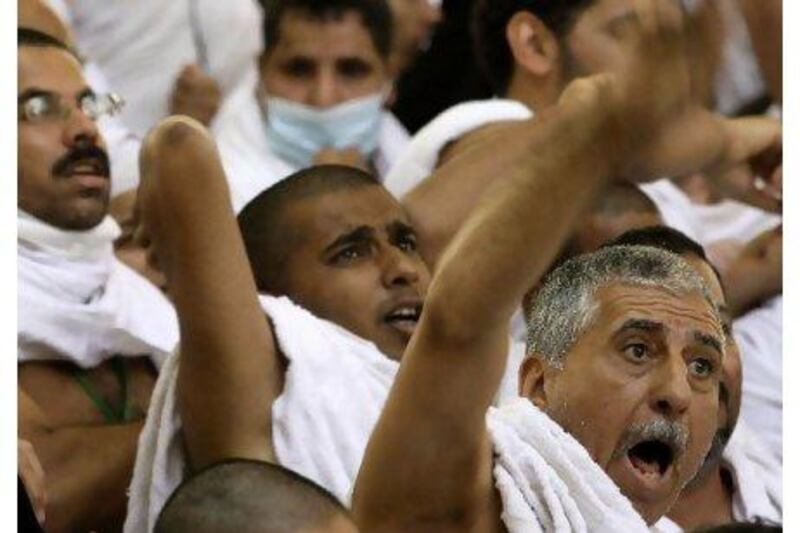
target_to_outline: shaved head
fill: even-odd
[[[329,493],[311,481],[280,466],[264,462],[240,459],[235,459],[213,465],[195,474],[178,487],[162,510],[154,529],[155,533],[284,533],[301,531],[353,533],[357,531],[349,518],[347,510]]]
[[[286,263],[291,250],[302,237],[288,215],[289,209],[292,205],[327,194],[370,187],[382,187],[373,176],[356,168],[340,165],[320,165],[301,170],[265,190],[245,206],[238,216],[239,226],[259,292],[275,295],[286,294]]]

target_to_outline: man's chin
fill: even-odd
[[[610,464],[607,473],[617,485],[625,496],[629,499],[636,510],[650,526],[665,515],[680,493],[677,478],[676,465],[673,464],[663,478],[654,480],[645,478],[630,464],[627,455],[617,459]]]
[[[73,231],[87,231],[99,225],[105,218],[108,212],[108,198],[82,198],[77,201],[74,209],[71,210],[50,223],[62,229]]]

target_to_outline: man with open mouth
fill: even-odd
[[[781,486],[782,465],[771,456],[767,446],[739,414],[741,405],[743,370],[739,348],[733,334],[735,328],[719,276],[707,258],[703,247],[677,230],[662,225],[627,231],[608,245],[640,245],[657,247],[680,255],[703,277],[715,306],[719,309],[726,338],[726,353],[720,385],[720,424],[708,455],[695,478],[686,486],[666,517],[657,523],[653,530],[663,533],[694,530],[734,522],[782,523],[783,502]]]

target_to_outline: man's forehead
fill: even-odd
[[[303,55],[315,55],[319,52],[324,52],[326,56],[337,57],[335,56],[361,57],[377,54],[368,29],[363,23],[361,15],[354,11],[345,11],[341,15],[322,18],[313,17],[302,12],[289,11],[281,19],[279,37],[274,50],[284,53]]]
[[[18,90],[20,94],[29,89],[34,88],[59,93],[76,94],[86,90],[88,86],[83,74],[81,65],[76,58],[66,51],[53,47],[21,46],[18,50]]]
[[[632,320],[642,320],[662,324],[665,329],[687,329],[704,331],[709,334],[717,334],[719,330],[718,314],[705,297],[699,293],[677,294],[660,287],[650,287],[621,284],[615,284],[602,288],[596,295],[604,322],[611,331],[616,331]]]
[[[334,238],[360,227],[368,227],[380,232],[392,224],[399,223],[411,226],[407,215],[401,205],[381,186],[368,186],[351,189],[345,189],[333,192],[319,194],[296,202],[290,210],[291,223],[302,225],[307,233],[321,240]]]

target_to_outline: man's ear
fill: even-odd
[[[532,75],[541,77],[549,75],[558,65],[559,49],[558,41],[554,35],[535,14],[525,11],[520,11],[512,16],[506,27],[506,38],[512,53],[515,63]]]
[[[533,402],[537,407],[543,410],[547,407],[548,401],[545,389],[545,372],[546,364],[541,357],[536,354],[529,354],[523,361],[519,370],[519,395],[527,398]]]

